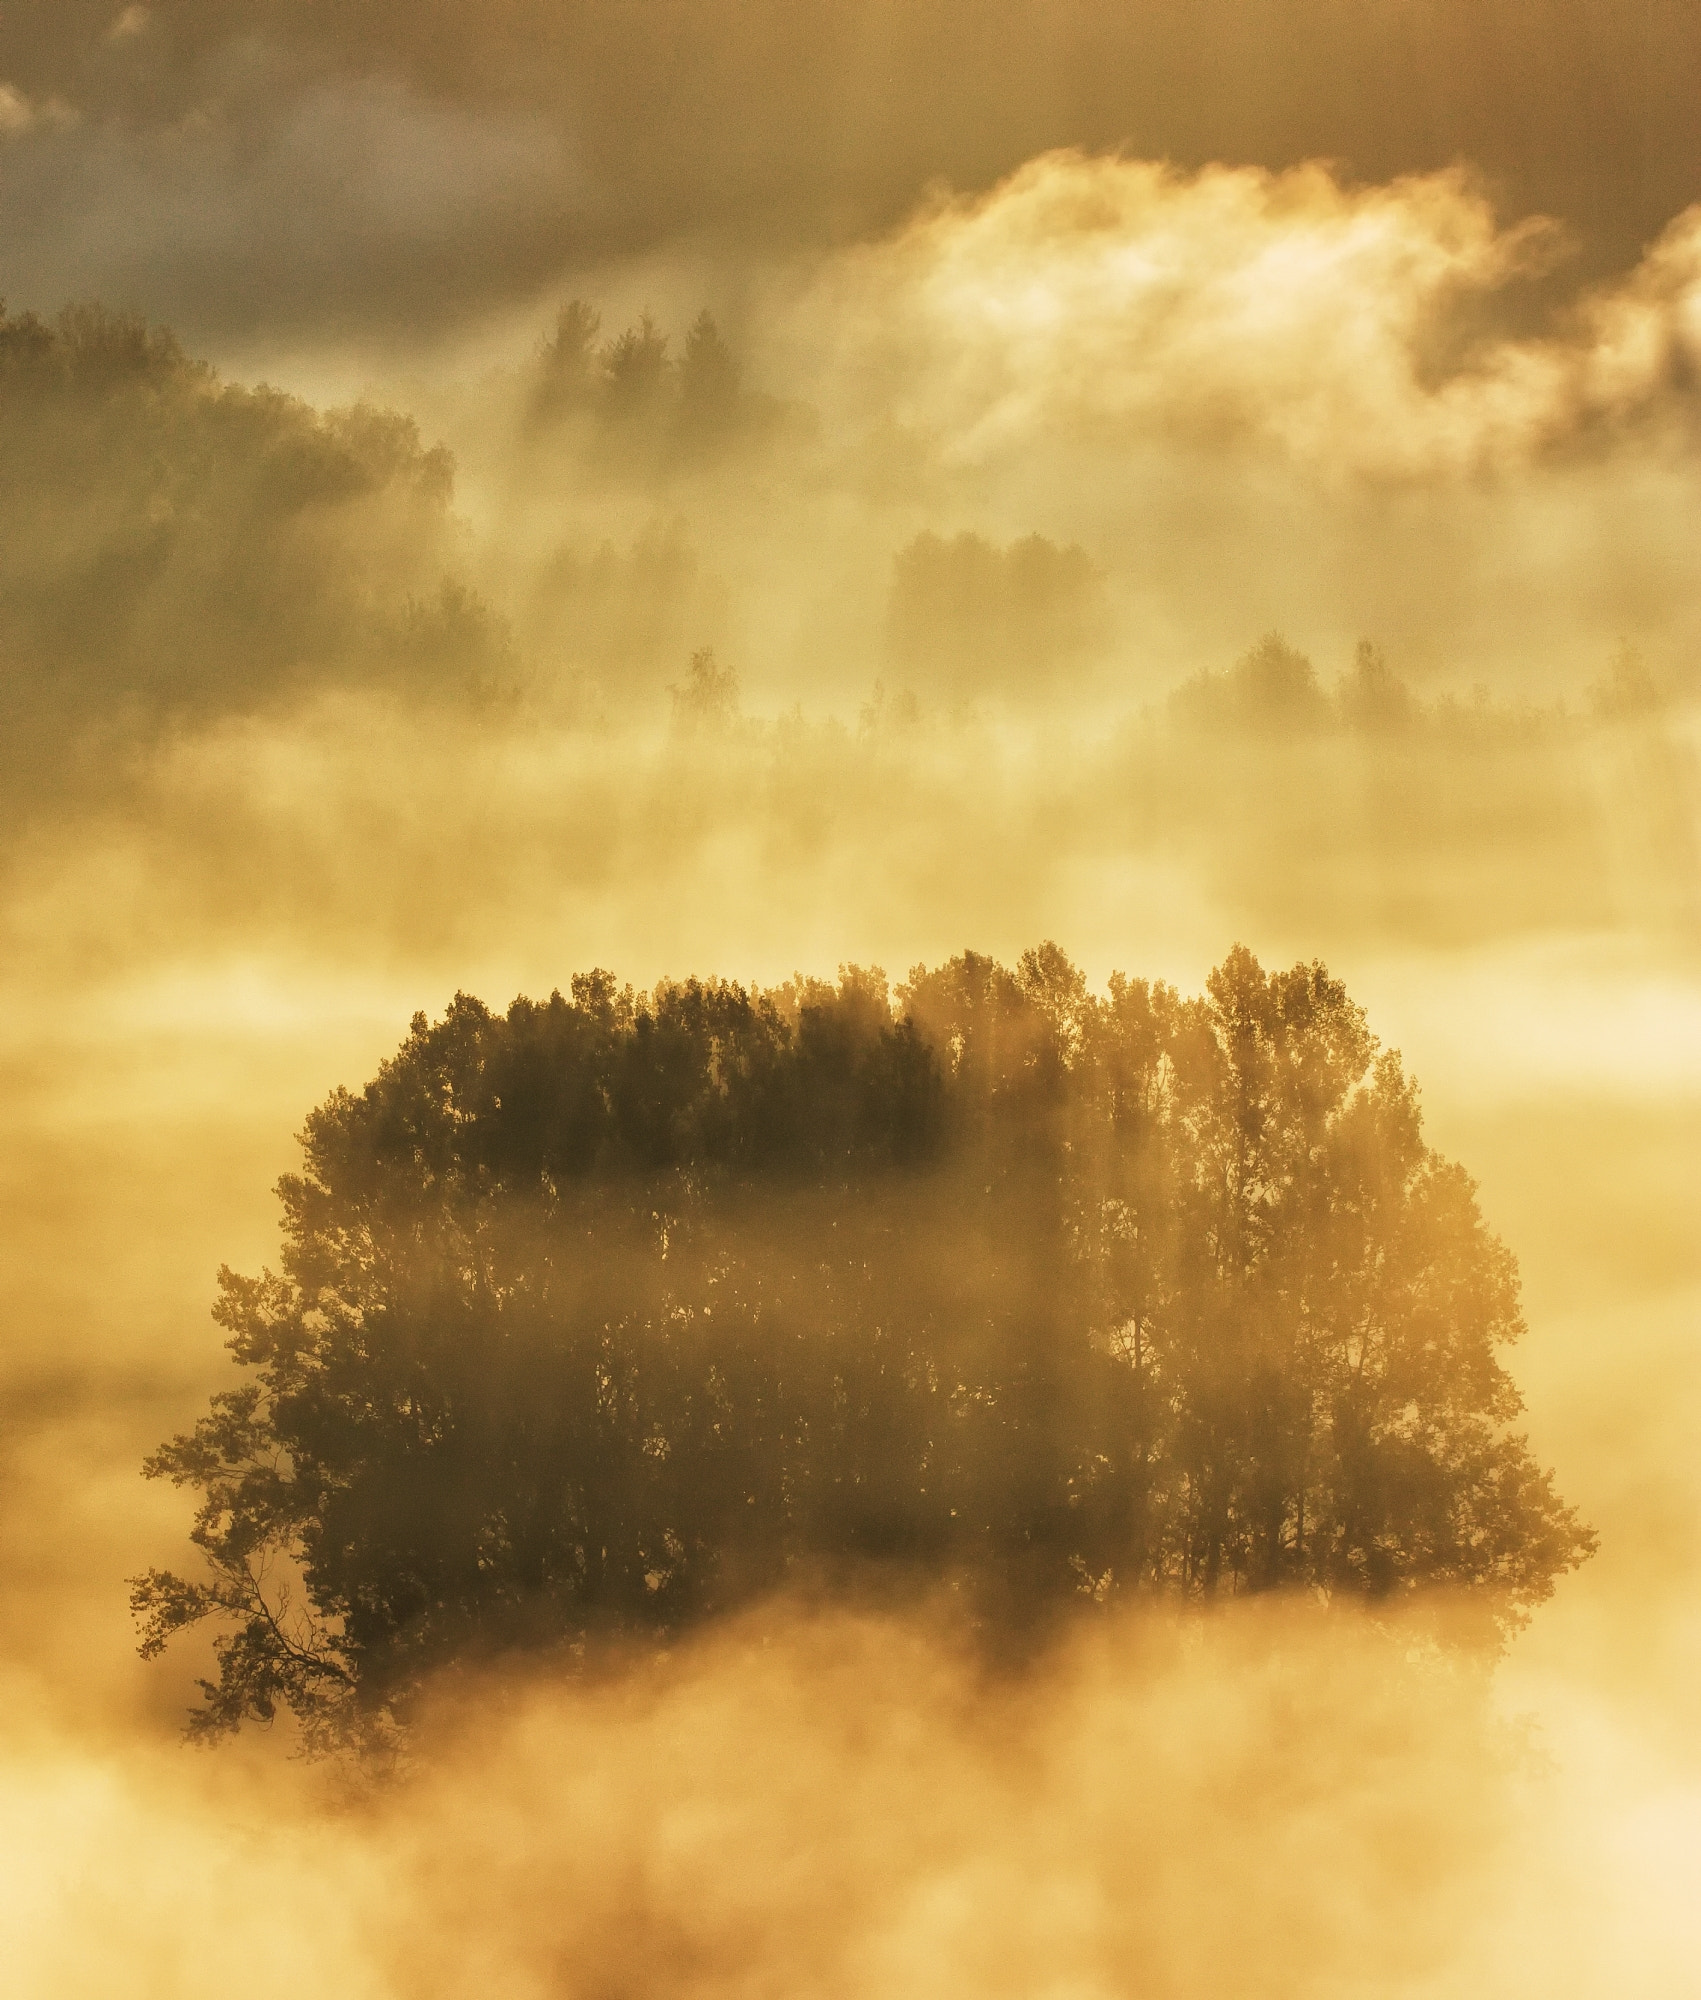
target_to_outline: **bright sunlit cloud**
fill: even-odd
[[[1537,220],[1507,227],[1461,171],[1353,188],[1316,164],[1283,172],[1213,166],[1191,176],[1147,161],[1059,154],[1032,162],[984,197],[942,201],[888,241],[845,256],[804,306],[799,341],[837,343],[852,378],[893,399],[896,418],[941,434],[951,459],[974,464],[1025,451],[1054,435],[1109,435],[1130,446],[1154,436],[1265,448],[1322,475],[1413,479],[1481,474],[1518,465],[1595,423],[1620,423],[1657,404],[1701,354],[1701,209],[1678,218],[1631,277],[1584,300],[1564,329],[1536,338],[1487,333],[1460,345],[1460,316],[1563,257],[1563,233]]]

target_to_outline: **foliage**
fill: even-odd
[[[737,669],[717,661],[712,648],[702,648],[692,654],[686,680],[670,687],[674,728],[688,733],[697,729],[724,734],[739,718],[739,690]]]
[[[1107,629],[1103,577],[1080,546],[1059,546],[1035,533],[1000,547],[971,532],[948,539],[923,531],[895,556],[887,613],[885,646],[895,667],[943,681],[968,695],[1002,684],[1033,688],[1063,664],[1078,663],[1102,647]]]
[[[164,332],[90,305],[69,309],[50,322],[0,309],[0,655],[7,663],[0,769],[11,791],[33,791],[64,771],[81,740],[245,712],[333,685],[382,686],[455,698],[513,678],[512,646],[500,621],[454,580],[460,552],[451,511],[453,464],[446,450],[425,447],[411,419],[367,405],[322,413],[277,390],[227,385]]]
[[[181,1627],[217,1618],[219,1675],[194,1726],[212,1732],[289,1707],[316,1729],[387,1724],[434,1667],[519,1646],[576,1646],[599,1634],[664,1635],[798,1577],[910,1572],[955,1584],[988,1621],[1147,1591],[1197,1596],[1286,1586],[1377,1600],[1441,1585],[1478,1601],[1486,1623],[1509,1630],[1593,1544],[1511,1428],[1520,1403],[1497,1352],[1521,1331],[1514,1260],[1483,1226],[1468,1177],[1424,1147],[1415,1088],[1321,965],[1268,975],[1237,947],[1197,999],[1118,974],[1101,998],[1052,944],[1007,969],[969,952],[891,993],[876,971],[764,991],[696,979],[638,996],[601,971],[499,1017],[465,994],[410,1037],[361,1094],[338,1090],[307,1120],[304,1171],[284,1180],[280,1271],[222,1278],[218,1317],[245,1377],[146,1468],[198,1491],[202,1583],[154,1571],[134,1591],[149,1655]]]
[[[602,434],[606,471],[694,462],[740,442],[751,443],[772,435],[788,414],[782,404],[744,385],[742,365],[706,307],[687,328],[677,360],[669,352],[669,337],[648,312],[613,338],[601,341],[602,315],[586,301],[574,298],[559,310],[554,331],[539,342],[531,371],[527,410],[529,424],[550,437],[564,420],[576,419]]]

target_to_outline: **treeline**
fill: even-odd
[[[218,1314],[244,1378],[146,1468],[199,1491],[200,1577],[152,1571],[135,1589],[148,1654],[203,1617],[217,1621],[219,1672],[193,1727],[214,1732],[287,1705],[316,1730],[400,1713],[424,1675],[452,1660],[615,1635],[666,1635],[783,1585],[888,1576],[950,1587],[992,1628],[1144,1592],[1192,1595],[1287,1588],[1377,1600],[1438,1586],[1477,1602],[1485,1629],[1511,1627],[1593,1543],[1511,1427],[1520,1402],[1498,1354],[1521,1331],[1514,1260],[1483,1226],[1467,1176],[1424,1147],[1415,1088],[1321,965],[1268,974],[1237,948],[1196,998],[1118,974],[1103,997],[1049,944],[1008,969],[969,953],[890,990],[878,972],[763,991],[697,979],[637,995],[600,971],[500,1016],[462,995],[356,1094],[339,1090],[306,1123],[304,1171],[282,1182],[283,1258],[277,1273],[222,1276]]]
[[[451,509],[454,467],[446,450],[426,447],[411,419],[366,405],[325,413],[274,389],[227,384],[164,331],[90,305],[47,319],[0,310],[0,657],[6,665],[3,768],[11,786],[31,790],[49,781],[86,737],[107,731],[126,741],[168,719],[203,721],[342,683],[456,694],[511,682],[517,668],[505,625],[462,581]]]
[[[964,531],[949,539],[923,531],[895,555],[887,607],[885,642],[888,661],[907,676],[962,698],[984,693],[1042,693],[1062,667],[1077,666],[1106,645],[1111,629],[1104,592],[1105,578],[1078,545],[1058,546],[1036,532],[1001,546]]]
[[[1388,739],[1424,735],[1488,745],[1532,742],[1559,737],[1575,724],[1563,703],[1543,707],[1493,703],[1484,687],[1467,703],[1450,690],[1427,702],[1390,665],[1380,647],[1365,639],[1358,643],[1351,668],[1326,688],[1311,658],[1270,632],[1227,670],[1202,670],[1175,690],[1169,701],[1170,718],[1181,727],[1216,736],[1298,740],[1347,731],[1362,737]],[[1622,645],[1603,676],[1585,691],[1585,712],[1595,723],[1656,722],[1675,701],[1677,689],[1651,672],[1633,648]]]
[[[529,407],[532,421],[547,426],[574,415],[612,429],[611,444],[627,459],[642,431],[681,450],[703,449],[771,431],[787,414],[779,400],[746,387],[743,367],[706,307],[695,317],[675,352],[670,352],[671,338],[647,311],[621,333],[603,339],[601,313],[585,300],[572,299],[559,312],[553,329],[541,340],[535,353]]]

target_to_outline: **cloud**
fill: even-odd
[[[7,166],[0,187],[12,225],[0,285],[43,310],[91,292],[219,337],[333,323],[394,337],[474,319],[549,277],[702,237],[739,259],[848,242],[891,226],[932,182],[982,192],[1044,150],[1121,148],[1192,171],[1219,160],[1285,169],[1311,158],[1336,159],[1366,182],[1434,172],[1462,159],[1481,171],[1509,213],[1555,212],[1576,231],[1585,276],[1627,267],[1668,217],[1693,198],[1692,91],[1701,19],[1683,0],[1554,0],[1539,7],[1447,0],[1391,9],[1323,0],[917,0],[900,8],[885,0],[663,0],[638,11],[585,0],[511,0],[470,13],[461,0],[328,9],[306,0],[181,0],[142,32],[114,37],[114,0],[67,0],[6,15],[7,75],[27,101],[76,104],[83,133],[44,169]],[[482,131],[518,150],[503,187],[472,176],[477,225],[347,239],[339,226],[362,192],[276,155],[272,133],[313,130],[331,163],[364,157],[366,140],[399,117],[477,156]],[[259,231],[271,257],[237,262],[193,223],[229,211],[269,225],[282,200],[295,224]],[[435,285],[405,286],[394,266],[409,245],[430,261]],[[538,186],[540,159],[554,149],[553,190]],[[319,255],[283,254],[311,237]]]
[[[797,346],[832,351],[850,400],[933,437],[950,464],[1008,463],[1064,440],[1253,448],[1324,477],[1361,475],[1406,481],[1475,475],[1515,467],[1590,427],[1620,426],[1683,395],[1701,365],[1701,206],[1683,213],[1627,279],[1586,296],[1563,332],[1533,338],[1488,334],[1440,369],[1431,360],[1460,309],[1494,298],[1552,261],[1554,231],[1538,222],[1502,229],[1487,199],[1458,171],[1355,189],[1318,164],[1286,171],[1213,167],[1188,176],[1159,163],[1065,153],[1034,160],[983,198],[942,200],[884,242],[850,251],[830,263],[799,310]]]
[[[585,225],[586,195],[565,134],[530,110],[485,113],[419,94],[393,78],[335,74],[305,79],[267,50],[250,45],[233,50],[173,119],[105,116],[56,129],[30,111],[31,147],[15,149],[2,180],[11,223],[0,272],[10,298],[48,310],[89,295],[181,324],[262,326],[272,336],[309,325],[321,334],[382,319],[431,328],[543,282]]]
[[[60,129],[75,123],[74,112],[55,96],[33,101],[11,83],[0,80],[0,141],[19,137],[41,129]]]

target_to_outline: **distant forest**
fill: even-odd
[[[212,1734],[287,1708],[327,1738],[401,1719],[424,1677],[448,1664],[539,1650],[569,1662],[603,1639],[656,1642],[783,1587],[943,1589],[994,1636],[1128,1598],[1275,1591],[1385,1602],[1433,1586],[1480,1607],[1482,1635],[1508,1632],[1594,1544],[1513,1429],[1520,1401],[1498,1355],[1521,1330],[1515,1261],[1483,1225],[1467,1174],[1425,1148],[1415,1086],[1320,964],[1269,974],[1237,947],[1196,998],[1118,974],[1104,997],[1050,944],[1007,968],[969,952],[892,990],[877,971],[762,990],[696,979],[637,994],[600,970],[498,1016],[465,994],[410,1036],[360,1094],[338,1090],[306,1122],[303,1171],[282,1181],[282,1266],[255,1278],[223,1271],[217,1309],[242,1378],[146,1469],[199,1492],[197,1573],[151,1572],[134,1585],[145,1654],[211,1618],[219,1667],[190,1728]]]

